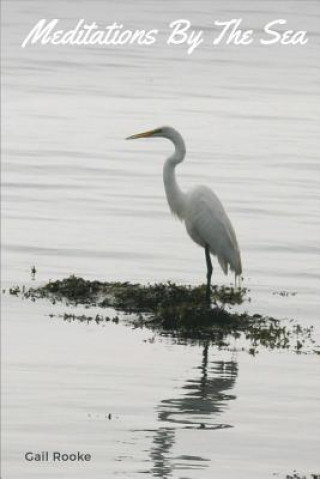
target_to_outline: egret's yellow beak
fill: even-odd
[[[130,136],[126,138],[128,140],[133,139],[144,138],[148,137],[153,136],[156,131],[157,130],[150,130],[145,132],[144,132]]]

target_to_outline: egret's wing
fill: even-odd
[[[201,186],[193,190],[188,198],[188,204],[186,218],[186,226],[190,235],[195,241],[203,246],[206,244],[209,245],[211,253],[217,256],[219,262],[225,274],[228,272],[228,266],[238,274],[242,273],[240,253],[235,233],[232,225],[218,197],[207,187]]]

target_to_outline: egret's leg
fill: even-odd
[[[207,270],[207,277],[206,296],[206,301],[209,306],[210,306],[211,302],[210,298],[211,282],[211,278],[213,269],[211,261],[209,246],[207,244],[205,247],[205,251]]]

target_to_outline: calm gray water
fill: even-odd
[[[182,226],[170,216],[163,191],[162,164],[172,147],[164,140],[125,142],[126,136],[168,123],[181,131],[187,143],[187,159],[177,170],[182,189],[200,183],[211,185],[222,200],[234,224],[241,248],[244,267],[244,286],[250,288],[250,309],[318,327],[319,279],[319,32],[319,3],[315,1],[252,2],[246,1],[153,2],[75,1],[6,1],[4,6],[3,79],[4,92],[3,113],[3,286],[29,283],[31,265],[37,266],[36,284],[74,274],[93,279],[148,282],[172,280],[181,283],[197,284],[204,281],[205,267],[204,253],[190,241]],[[281,478],[295,469],[305,474],[319,471],[319,357],[263,350],[254,358],[235,347],[235,352],[176,343],[120,324],[94,325],[67,323],[47,316],[58,309],[43,303],[31,303],[3,296],[5,439],[3,443],[3,478],[144,477],[185,478]],[[60,18],[66,28],[73,28],[80,17],[103,26],[116,21],[130,28],[160,29],[156,45],[111,47],[19,46],[32,27],[40,18]],[[310,42],[304,46],[211,46],[213,20],[243,18],[245,26],[260,32],[266,22],[279,18],[287,18],[288,28],[309,31]],[[184,45],[167,47],[168,23],[179,18],[189,19],[195,27],[203,29],[209,39],[189,56]],[[24,453],[43,450],[82,451],[93,455],[90,464],[26,463]],[[219,285],[230,282],[217,267],[213,278]],[[283,296],[272,294],[283,290],[296,295]]]

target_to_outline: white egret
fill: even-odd
[[[212,190],[205,186],[197,186],[190,191],[184,193],[177,184],[175,174],[175,167],[184,160],[186,152],[185,142],[179,132],[171,127],[164,126],[156,129],[133,135],[126,139],[133,139],[155,137],[165,138],[172,141],[175,147],[174,153],[165,161],[163,169],[163,180],[168,203],[172,213],[184,222],[188,233],[195,243],[204,248],[207,268],[206,301],[210,304],[211,277],[213,271],[210,254],[216,256],[224,273],[228,274],[228,268],[235,272],[235,277],[241,275],[242,269],[240,252],[234,229],[220,200]]]

